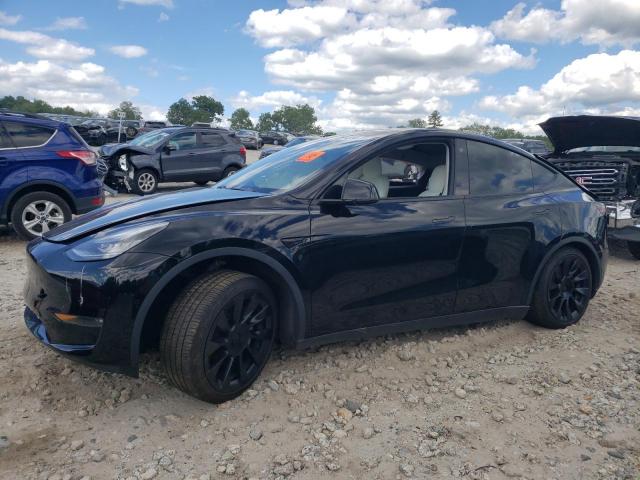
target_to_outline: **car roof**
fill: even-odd
[[[18,112],[4,110],[0,110],[0,119],[8,121],[17,121],[50,127],[54,128],[58,128],[62,125],[68,124],[65,122],[51,119],[40,115]]]

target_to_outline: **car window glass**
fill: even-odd
[[[31,147],[43,145],[47,142],[54,132],[54,129],[40,126],[16,122],[6,121],[4,125],[16,147]]]
[[[8,137],[3,130],[1,126],[0,127],[0,148],[4,149],[13,148],[13,146]]]
[[[471,195],[478,195],[476,196],[526,193],[533,191],[533,183],[530,159],[519,154],[500,147],[481,142],[467,140],[468,152]]]
[[[533,175],[534,187],[536,191],[543,191],[554,183],[558,174],[552,170],[536,162],[531,162],[532,170]]]
[[[203,147],[211,147],[220,146],[226,144],[223,138],[220,134],[211,132],[201,132],[201,139]]]
[[[197,148],[196,133],[194,132],[184,132],[174,135],[169,142],[170,145],[174,146],[176,151],[187,150]]]
[[[439,143],[424,143],[426,144],[406,145],[385,152],[353,170],[348,174],[348,178],[358,179],[371,183],[376,187],[380,198],[421,198],[446,196],[448,192],[449,166],[449,157],[447,145]]]

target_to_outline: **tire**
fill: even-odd
[[[578,322],[584,314],[588,306],[592,293],[593,277],[589,263],[583,254],[577,249],[569,247],[556,252],[545,266],[536,286],[532,304],[528,316],[528,320],[535,324],[548,328],[555,329],[564,328]]]
[[[130,126],[125,129],[125,131],[126,137],[130,139],[134,138],[137,135],[137,131],[135,127]]]
[[[238,167],[230,166],[226,168],[225,169],[223,173],[222,178],[226,178],[232,175],[238,171],[239,171],[239,168]]]
[[[33,192],[20,197],[13,206],[11,212],[11,221],[14,229],[19,236],[25,240],[31,240],[40,236],[53,228],[69,221],[72,217],[72,212],[68,203],[61,196],[48,192]]]
[[[640,260],[640,242],[628,241],[627,243],[628,249],[633,257],[636,259]]]
[[[208,184],[208,181],[195,181],[194,183],[200,186],[204,186]]]
[[[135,171],[132,184],[133,189],[137,194],[142,195],[147,195],[155,193],[157,189],[158,185],[158,176],[155,171],[148,169],[142,169]]]
[[[178,388],[190,395],[208,402],[221,403],[237,397],[254,382],[268,361],[275,337],[277,312],[275,299],[270,289],[261,279],[245,273],[224,270],[202,276],[194,281],[183,290],[169,309],[160,340],[160,353],[162,362],[170,381]]]

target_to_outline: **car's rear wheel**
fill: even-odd
[[[66,201],[58,195],[48,192],[34,192],[25,195],[18,199],[14,205],[11,212],[11,220],[14,229],[20,237],[26,240],[30,240],[41,236],[50,230],[72,219],[72,212],[70,207]]]
[[[137,134],[138,132],[135,127],[130,126],[128,127],[127,127],[125,131],[127,138],[134,138]]]
[[[201,277],[186,287],[170,308],[163,330],[160,343],[161,359],[171,382],[186,393],[208,402],[219,403],[229,400],[239,395],[255,381],[267,362],[271,352],[275,334],[276,318],[276,302],[271,290],[261,279],[251,275],[234,271],[221,271]]]
[[[237,172],[239,169],[239,168],[231,166],[225,169],[223,173],[223,177],[221,178],[225,178],[230,176]]]
[[[157,189],[158,185],[158,177],[156,173],[152,170],[148,169],[141,169],[134,173],[133,183],[133,187],[136,193],[140,195],[145,195],[154,193]]]
[[[633,257],[639,260],[640,260],[640,242],[628,241],[627,244],[629,250]]]
[[[554,254],[545,267],[537,284],[528,318],[533,323],[548,328],[564,328],[578,322],[584,314],[591,298],[593,277],[590,266],[584,255],[578,250],[574,248],[564,248]]]

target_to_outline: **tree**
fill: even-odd
[[[223,104],[209,96],[203,95],[193,97],[192,101],[190,102],[184,98],[182,98],[170,105],[167,115],[167,118],[171,123],[190,126],[195,122],[200,122],[211,123],[215,121],[219,121],[224,111]]]
[[[244,108],[237,108],[232,114],[230,118],[230,124],[231,128],[235,130],[244,129],[253,129],[253,124],[250,118],[250,114],[248,110]]]
[[[267,132],[273,130],[275,125],[274,124],[271,113],[262,113],[259,117],[256,125],[256,129],[260,132]]]
[[[97,112],[85,111],[79,111],[69,106],[61,107],[54,107],[42,100],[38,99],[30,100],[22,96],[12,97],[14,96],[5,96],[0,99],[0,108],[26,113],[49,113],[70,115],[77,116],[99,116]]]
[[[194,110],[194,121],[205,122],[210,123],[219,121],[224,113],[224,107],[222,103],[209,96],[203,95],[193,97],[191,104]]]
[[[429,115],[428,119],[428,123],[429,127],[434,128],[438,128],[443,126],[444,125],[440,113],[436,110],[435,110]]]
[[[302,105],[301,104],[294,106],[283,106],[273,112],[271,116],[276,129],[285,131],[300,135],[322,135],[322,129],[316,123],[317,119],[314,108],[307,104]]]
[[[512,128],[506,128],[495,126],[476,123],[471,124],[460,128],[461,131],[470,132],[498,139],[516,138],[520,138],[540,140],[544,141],[549,148],[552,148],[550,140],[544,135],[526,135],[519,131]]]
[[[425,128],[427,127],[427,123],[424,119],[420,118],[415,118],[408,121],[408,126],[411,128]]]
[[[108,114],[108,118],[119,119],[119,115],[121,112],[124,113],[124,119],[129,120],[141,120],[142,116],[141,112],[139,108],[133,105],[132,101],[122,101],[117,109],[111,110]]]

